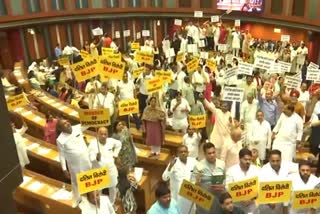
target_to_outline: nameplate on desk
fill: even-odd
[[[62,105],[61,103],[57,102],[52,105],[54,107],[58,107]]]
[[[27,176],[23,176],[23,182],[18,186],[23,187],[32,180],[32,177]]]
[[[56,101],[54,100],[50,99],[46,101],[48,104],[54,103]]]
[[[50,153],[51,150],[47,148],[44,148],[40,147],[39,146],[38,151],[37,153],[42,155],[46,155]]]
[[[62,111],[68,108],[67,107],[67,106],[63,106],[59,109],[62,110]]]

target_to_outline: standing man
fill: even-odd
[[[274,139],[273,148],[271,149],[276,149],[280,150],[283,156],[283,160],[292,161],[295,157],[296,151],[296,147],[298,147],[301,142],[303,131],[303,120],[299,115],[294,112],[294,105],[286,105],[283,112],[280,117],[274,129],[273,130],[272,139]]]
[[[104,127],[100,127],[98,130],[98,134],[96,139],[93,139],[90,143],[89,148],[90,160],[94,168],[108,167],[110,176],[109,196],[111,204],[114,204],[116,199],[116,186],[118,182],[118,171],[116,165],[119,165],[118,155],[121,149],[122,145],[120,141],[113,138],[108,138],[108,129]]]
[[[239,157],[240,161],[239,164],[234,165],[227,170],[226,177],[226,188],[228,188],[228,184],[245,180],[256,177],[259,175],[259,169],[255,166],[251,164],[252,162],[252,152],[248,149],[246,148],[242,148],[239,153]],[[237,201],[236,206],[240,208],[246,213],[254,213],[256,210],[255,198],[251,198],[253,199],[238,202]]]
[[[300,73],[303,65],[304,65],[306,58],[308,54],[308,48],[306,47],[304,42],[302,41],[301,40],[300,47],[299,46],[296,52],[297,52],[297,68],[296,73]]]
[[[292,191],[312,190],[319,184],[320,180],[319,178],[311,174],[311,164],[307,161],[301,161],[299,164],[299,173],[295,173],[289,176],[289,179],[292,180]],[[311,212],[311,209],[306,209],[294,210],[291,203],[288,207],[289,213],[290,214],[302,214]]]
[[[177,201],[178,206],[180,209],[182,213],[187,213],[193,205],[189,200],[187,200],[179,195],[178,194],[182,183],[184,179],[190,181],[191,179],[192,171],[194,168],[197,162],[195,158],[189,157],[188,156],[188,150],[187,146],[183,145],[182,145],[178,147],[178,151],[177,153],[178,157],[174,157],[171,161],[162,175],[162,180],[166,181],[170,180],[170,185],[171,195],[173,199]]]
[[[62,55],[62,51],[59,43],[58,43],[55,48],[55,55],[56,59],[59,59]]]
[[[193,171],[192,181],[194,182],[211,193],[216,197],[209,211],[197,206],[197,214],[208,214],[215,213],[219,208],[218,196],[219,196],[223,189],[224,191],[223,182],[218,182],[212,183],[218,176],[220,177],[225,175],[225,165],[224,161],[216,158],[216,152],[214,144],[208,143],[203,144],[203,150],[205,158],[198,162]]]
[[[275,181],[283,181],[288,180],[288,177],[290,174],[298,172],[298,165],[291,162],[282,161],[281,158],[281,152],[278,150],[272,150],[269,155],[269,163],[263,166],[260,172],[259,180],[260,182]],[[283,203],[279,203],[275,204],[270,204],[260,205],[258,209],[260,214],[279,214],[283,213]]]
[[[81,200],[80,193],[79,195],[76,176],[77,174],[91,169],[91,161],[90,163],[88,148],[84,139],[81,128],[81,125],[72,126],[67,120],[59,120],[56,127],[57,131],[61,132],[57,139],[57,146],[59,153],[60,163],[63,171],[66,177],[71,179],[72,190],[74,202],[73,203],[73,207],[77,207]],[[68,169],[66,168],[68,164]]]

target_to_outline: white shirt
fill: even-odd
[[[298,101],[300,101],[303,105],[305,108],[308,101],[309,101],[310,97],[309,91],[307,90],[304,92],[301,91],[301,89],[299,89],[300,95],[298,99]]]
[[[302,48],[301,45],[297,50],[297,63],[300,64],[304,64],[306,57],[307,54],[308,56],[308,48],[306,47]]]
[[[120,81],[118,85],[119,91],[120,100],[127,100],[134,99],[134,96],[135,86],[133,82],[129,80],[127,83],[125,83],[122,81]]]
[[[258,100],[254,99],[252,103],[253,104],[249,104],[247,100],[244,101],[241,106],[240,116],[240,120],[243,120],[245,124],[249,124],[250,123],[256,118],[256,114],[258,107]]]
[[[257,120],[254,120],[251,125],[250,131],[249,129],[248,132],[249,141],[253,142],[257,141],[266,145],[267,148],[271,148],[271,135],[272,137],[271,127],[269,122],[265,120],[261,123]]]
[[[192,83],[196,85],[195,88],[196,91],[198,92],[202,92],[205,90],[206,82],[207,84],[209,77],[207,76],[209,75],[204,72],[199,73],[198,71],[195,71],[192,76]]]
[[[147,95],[146,84],[145,85],[145,80],[149,80],[153,78],[153,76],[151,72],[150,74],[145,76],[144,78],[142,72],[138,78],[139,84],[139,92],[144,95]]]
[[[66,163],[68,163],[68,167],[71,172],[77,173],[91,169],[91,163],[89,159],[89,155],[88,148],[84,140],[81,128],[81,125],[75,125],[77,126],[72,126],[72,132],[71,134],[65,133],[61,133],[57,139],[57,147],[59,151],[60,163],[63,170],[63,171],[67,170]]]
[[[201,134],[199,133],[193,133],[193,135],[191,137],[187,134],[184,135],[182,140],[182,144],[188,147],[189,154],[188,155],[189,157],[198,158],[199,154],[199,143],[201,139]]]
[[[88,201],[87,197],[82,197],[82,200],[80,204],[79,205],[80,210],[81,208],[81,213],[84,214],[115,214],[115,212],[111,203],[108,196],[105,196],[101,195],[100,198],[100,207],[98,208],[96,208],[96,206]]]
[[[221,160],[225,161],[225,166],[227,170],[232,166],[239,163],[239,156],[238,158],[239,153],[242,148],[242,143],[241,141],[235,142],[233,140],[229,139],[228,141],[224,142],[224,143],[221,150],[221,154],[220,156]]]
[[[114,41],[112,41],[110,45],[110,49],[111,47],[114,51],[118,52],[118,47]]]
[[[197,162],[195,158],[188,157],[187,160],[186,164],[182,162],[179,158],[176,158],[176,162],[173,166],[170,171],[168,171],[170,163],[165,170],[162,175],[162,180],[166,181],[170,180],[170,185],[171,193],[174,199],[177,200],[180,187],[184,179],[185,179],[189,181],[191,180],[192,171],[195,166]]]
[[[276,138],[278,140],[296,143],[296,141],[301,141],[302,136],[303,132],[303,121],[301,117],[298,114],[294,113],[289,117],[282,113],[274,129],[273,128],[273,132],[277,133]]]
[[[175,99],[174,98],[171,102],[170,111],[173,112],[173,120],[178,119],[183,119],[187,118],[188,114],[189,111],[190,113],[191,108],[187,100],[183,98],[181,98],[181,103],[177,106],[175,110],[174,109],[177,103],[177,100]],[[182,112],[182,110],[186,110],[187,108],[188,112]]]
[[[109,109],[110,117],[114,114],[114,95],[112,93],[108,92],[106,93],[108,94],[104,95],[101,93],[97,94],[96,99],[95,97],[93,108],[96,109],[101,108],[101,106]]]
[[[99,90],[101,86],[101,85],[100,81],[96,80],[92,81],[94,82],[89,81],[86,85],[85,92],[87,94],[93,89]]]
[[[299,172],[298,171],[298,164],[296,163],[291,162],[287,161],[282,161],[280,167],[279,171],[277,172],[271,167],[270,163],[265,164],[261,169],[259,177],[259,181],[263,182],[268,181],[278,181],[289,180],[288,176],[291,174]]]

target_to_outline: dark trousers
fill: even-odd
[[[139,93],[138,95],[139,107],[139,111],[142,117],[142,114],[144,110],[147,105],[147,103],[148,95],[146,95]]]

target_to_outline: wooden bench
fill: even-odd
[[[18,210],[28,211],[30,213],[37,213],[56,214],[61,213],[76,214],[80,214],[81,212],[79,208],[72,208],[72,203],[71,186],[60,181],[55,180],[29,170],[23,170],[23,176],[24,180],[22,184],[18,187],[15,193],[15,199],[18,206]],[[67,197],[70,193],[71,198],[66,197],[65,199],[58,198],[56,194],[60,192],[64,185],[67,192]]]

